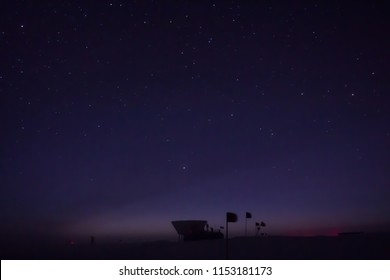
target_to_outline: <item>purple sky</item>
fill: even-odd
[[[176,237],[170,221],[180,219],[205,219],[216,228],[224,224],[225,211],[239,214],[239,222],[231,227],[235,235],[244,234],[244,213],[249,210],[254,218],[248,222],[253,233],[255,221],[266,221],[269,234],[332,234],[338,231],[390,230],[390,218],[390,78],[390,41],[388,37],[390,22],[384,4],[372,3],[349,5],[335,2],[298,5],[248,1],[133,1],[100,1],[96,3],[80,1],[29,2],[13,1],[2,6],[0,92],[1,132],[0,215],[5,233],[44,234],[67,236],[108,236],[124,238],[147,237]]]

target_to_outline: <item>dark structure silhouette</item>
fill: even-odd
[[[229,259],[229,246],[228,229],[228,225],[229,223],[233,223],[237,222],[238,218],[237,214],[231,212],[227,212],[226,215],[226,259]]]
[[[179,221],[172,221],[173,226],[179,235],[180,240],[188,241],[192,240],[213,239],[223,239],[224,235],[220,232],[209,231],[204,230],[207,224],[207,229],[209,228],[206,220],[181,220]]]
[[[262,220],[260,223],[258,222],[255,223],[256,231],[256,236],[258,236],[261,229],[261,227],[265,227],[266,225]]]
[[[250,212],[246,212],[245,219],[245,236],[247,236],[247,219],[251,219],[252,218],[252,214]]]

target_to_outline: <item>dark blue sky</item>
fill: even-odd
[[[73,236],[89,234],[128,237],[159,235],[175,236],[170,220],[181,219],[207,219],[214,228],[223,225],[226,210],[239,213],[239,223],[231,226],[237,235],[242,233],[244,212],[249,211],[253,214],[252,222],[265,220],[269,234],[325,234],[348,230],[388,230],[390,223],[390,97],[390,50],[388,7],[378,2],[348,4],[315,2],[299,5],[249,1],[100,1],[96,3],[80,1],[11,1],[2,7],[0,38],[1,49],[0,90],[1,98],[0,215],[5,232]]]

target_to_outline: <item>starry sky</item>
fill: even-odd
[[[4,234],[48,235],[66,237],[97,235],[119,238],[177,236],[169,221],[180,219],[206,219],[213,228],[223,225],[226,211],[238,213],[239,222],[230,226],[235,235],[243,234],[246,210],[254,216],[248,223],[248,231],[254,231],[255,221],[265,221],[268,226],[264,230],[270,234],[332,234],[339,231],[381,231],[390,229],[390,51],[388,5],[373,1],[351,4],[334,1],[311,1],[305,4],[257,1],[10,1],[1,4],[0,43],[1,52],[0,83],[1,144],[0,157],[0,217]]]

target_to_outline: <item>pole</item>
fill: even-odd
[[[247,236],[247,217],[245,220],[245,236]]]
[[[228,244],[228,220],[226,216],[226,259],[229,259]]]

